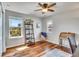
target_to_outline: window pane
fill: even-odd
[[[12,37],[21,36],[21,32],[22,20],[18,18],[11,18],[9,19],[9,23],[10,31],[9,29],[10,33],[10,37]]]

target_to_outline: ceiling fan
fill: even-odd
[[[42,11],[42,14],[44,14],[49,11],[50,12],[54,12],[54,10],[52,9],[50,9],[56,5],[56,3],[48,4],[49,3],[45,3],[41,4],[43,3],[38,3],[38,4],[41,8],[34,11]]]

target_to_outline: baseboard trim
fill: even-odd
[[[2,57],[2,53],[0,53],[0,57]]]
[[[52,41],[46,40],[51,43],[56,44],[58,45],[59,44]]]
[[[22,44],[20,45],[19,45],[11,47],[7,47],[6,49],[11,48],[13,48],[25,45],[27,44]]]

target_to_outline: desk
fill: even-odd
[[[67,32],[61,32],[59,36],[59,46],[60,44],[62,47],[62,42],[63,44],[62,40],[67,40],[67,38],[72,52],[73,54],[77,46],[76,43],[75,37],[75,33]]]

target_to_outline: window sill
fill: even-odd
[[[9,37],[10,39],[15,38],[22,38],[24,36],[19,36],[15,37]]]

